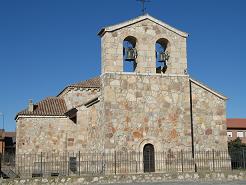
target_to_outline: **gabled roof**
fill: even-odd
[[[86,80],[82,81],[69,85],[62,90],[57,96],[61,95],[65,90],[71,87],[84,88],[97,88],[95,89],[101,88],[101,81],[100,76],[99,76]]]
[[[65,101],[62,97],[59,97],[66,89],[75,87],[82,88],[95,88],[97,89],[101,87],[101,80],[99,76],[91,79],[82,81],[77,83],[72,84],[64,88],[64,90],[60,92],[58,96],[56,97],[49,97],[41,101],[34,105],[34,111],[32,112],[28,111],[28,108],[16,114],[15,120],[18,116],[24,115],[27,116],[65,116],[64,112],[65,113],[68,111],[66,106]]]
[[[89,88],[100,88],[101,86],[101,81],[99,76],[97,77],[96,77],[86,80],[76,83],[69,85],[69,87],[74,87]]]
[[[155,18],[147,14],[140,16],[130,20],[123,22],[119,24],[114,25],[103,28],[102,28],[98,34],[99,36],[103,36],[105,33],[106,32],[111,32],[124,27],[131,25],[136,23],[147,19],[163,27],[184,37],[188,37],[188,33],[186,33],[175,28]]]
[[[227,124],[227,128],[231,128],[238,129],[242,128],[246,129],[246,118],[228,118],[226,124]]]
[[[206,85],[205,85],[201,82],[198,81],[191,78],[190,77],[190,81],[203,88],[211,93],[224,100],[225,100],[229,99],[225,96],[221,94],[210,88]]]
[[[47,97],[47,98],[41,101],[36,104],[34,104],[34,110],[32,111],[28,111],[28,108],[22,111],[17,114],[15,120],[18,116],[22,115],[33,116],[64,116],[64,114],[67,110],[66,103],[65,105],[65,100],[61,98],[57,97]]]

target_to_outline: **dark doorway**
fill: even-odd
[[[155,159],[154,146],[151,144],[146,144],[143,149],[143,154],[144,168],[144,172],[155,172]]]

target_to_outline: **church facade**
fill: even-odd
[[[16,117],[16,154],[48,152],[60,153],[65,152],[97,152],[130,151],[142,152],[146,146],[151,146],[155,151],[180,150],[204,151],[213,149],[227,151],[226,118],[226,97],[215,91],[198,81],[191,78],[187,71],[187,51],[186,42],[188,34],[172,27],[167,24],[148,15],[144,15],[116,25],[103,28],[98,34],[101,38],[101,76],[67,86],[55,97],[49,97],[35,104],[30,101],[27,109],[18,113]]]

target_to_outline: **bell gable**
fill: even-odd
[[[101,50],[102,66],[102,73],[115,72],[129,72],[159,74],[157,73],[166,74],[185,74],[187,69],[186,46],[186,39],[188,34],[170,26],[167,24],[148,15],[143,15],[132,20],[104,28],[100,31],[98,35],[101,36],[101,44],[102,52]],[[127,70],[126,65],[130,65],[130,69]]]

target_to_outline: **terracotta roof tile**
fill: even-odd
[[[16,137],[16,132],[5,132],[5,137]]]
[[[28,109],[26,109],[18,113],[16,117],[20,115],[27,115],[44,116],[64,116],[64,114],[67,110],[67,108],[64,99],[57,97],[49,97],[41,101],[36,104],[34,104],[34,111],[32,112],[28,111]]]
[[[94,77],[94,78],[86,80],[73,84],[69,85],[69,87],[74,87],[89,88],[100,88],[101,86],[101,81],[100,77]]]
[[[239,128],[246,128],[246,118],[228,118],[227,121],[227,128],[236,128],[234,129]]]

